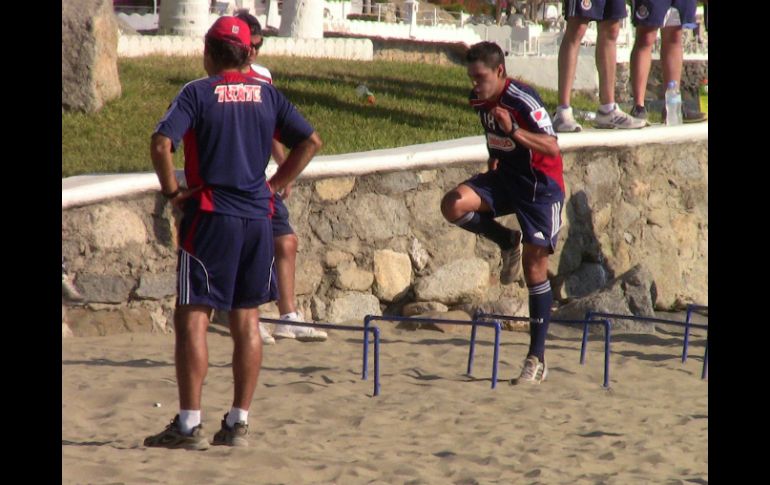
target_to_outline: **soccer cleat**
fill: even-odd
[[[516,244],[512,249],[501,250],[502,264],[500,279],[501,284],[506,285],[512,284],[520,279],[521,275],[521,261],[522,239],[522,233],[519,231],[512,231],[512,240],[516,242]]]
[[[643,120],[647,120],[647,116],[648,116],[645,106],[635,105],[630,112],[630,115],[635,118]]]
[[[221,428],[214,436],[212,442],[213,445],[220,445],[238,447],[244,447],[248,446],[248,441],[245,436],[248,434],[248,424],[242,421],[234,424],[232,428],[228,426],[226,420],[228,413],[226,413],[221,422]]]
[[[159,447],[173,449],[202,450],[208,449],[210,445],[208,440],[202,433],[202,424],[194,427],[189,435],[182,433],[179,427],[179,415],[176,415],[170,424],[161,432],[155,435],[148,437],[144,440],[144,446],[149,447]]]
[[[597,128],[608,129],[639,129],[647,126],[647,122],[644,120],[636,118],[624,112],[615,103],[615,109],[607,114],[597,110],[595,121],[595,125]]]
[[[539,384],[546,379],[548,371],[547,366],[545,362],[539,362],[539,359],[535,356],[528,356],[525,361],[519,378],[511,380],[511,385],[515,385],[524,383],[535,384]]]
[[[573,109],[571,107],[561,110],[557,109],[557,110],[553,117],[553,127],[556,132],[579,132],[582,130],[582,126],[577,123],[573,115]]]
[[[274,336],[281,338],[285,338],[296,339],[303,342],[325,341],[328,337],[326,332],[312,327],[276,324],[274,332]],[[281,320],[294,322],[304,322],[302,315],[296,311],[295,316],[285,316],[281,317]]]

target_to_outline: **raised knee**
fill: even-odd
[[[275,239],[275,247],[277,252],[284,254],[296,253],[298,246],[298,237],[293,233],[281,236]]]
[[[456,190],[452,190],[443,197],[441,204],[441,210],[443,215],[447,221],[452,222],[462,216],[462,212],[458,206],[459,201],[461,198],[460,194]]]

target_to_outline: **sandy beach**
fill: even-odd
[[[465,376],[469,329],[459,333],[397,329],[395,324],[382,323],[381,394],[372,398],[372,379],[361,381],[361,335],[333,330],[327,343],[306,343],[284,340],[265,348],[262,372],[250,413],[250,448],[212,447],[205,452],[143,448],[142,439],[161,430],[177,412],[177,393],[173,361],[174,335],[141,333],[69,338],[62,340],[62,472],[64,484],[332,484],[708,484],[708,380],[700,380],[706,332],[694,331],[687,363],[681,363],[682,328],[660,327],[655,335],[616,335],[612,341],[610,390],[602,388],[603,344],[601,337],[591,337],[586,365],[579,365],[580,340],[550,338],[547,344],[548,380],[540,386],[510,386],[508,380],[518,376],[528,343],[528,333],[503,331],[497,389],[490,389],[493,332],[480,329],[473,378]],[[205,432],[212,437],[232,400],[231,341],[226,326],[212,325],[209,332],[210,369],[203,390],[203,419]]]

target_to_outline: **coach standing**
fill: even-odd
[[[273,264],[273,242],[271,222],[274,195],[297,177],[321,146],[321,140],[311,126],[277,88],[238,72],[249,54],[250,34],[248,24],[234,17],[220,17],[206,34],[203,61],[208,77],[185,84],[152,134],[151,156],[164,196],[183,213],[179,231],[176,308],[174,316],[175,336],[175,361],[180,403],[180,412],[163,431],[144,440],[145,446],[193,449],[206,449],[210,444],[201,427],[201,395],[208,364],[206,333],[212,308],[229,312],[229,325],[234,344],[233,358],[234,400],[212,441],[214,445],[247,446],[248,410],[256,387],[262,359],[258,306],[276,299]],[[269,182],[264,175],[275,131],[292,151]],[[180,188],[175,179],[172,153],[178,146],[180,139],[184,139],[186,188]]]

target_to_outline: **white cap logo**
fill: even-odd
[[[237,34],[239,33],[239,26],[235,25],[233,25],[232,28],[232,33]]]

